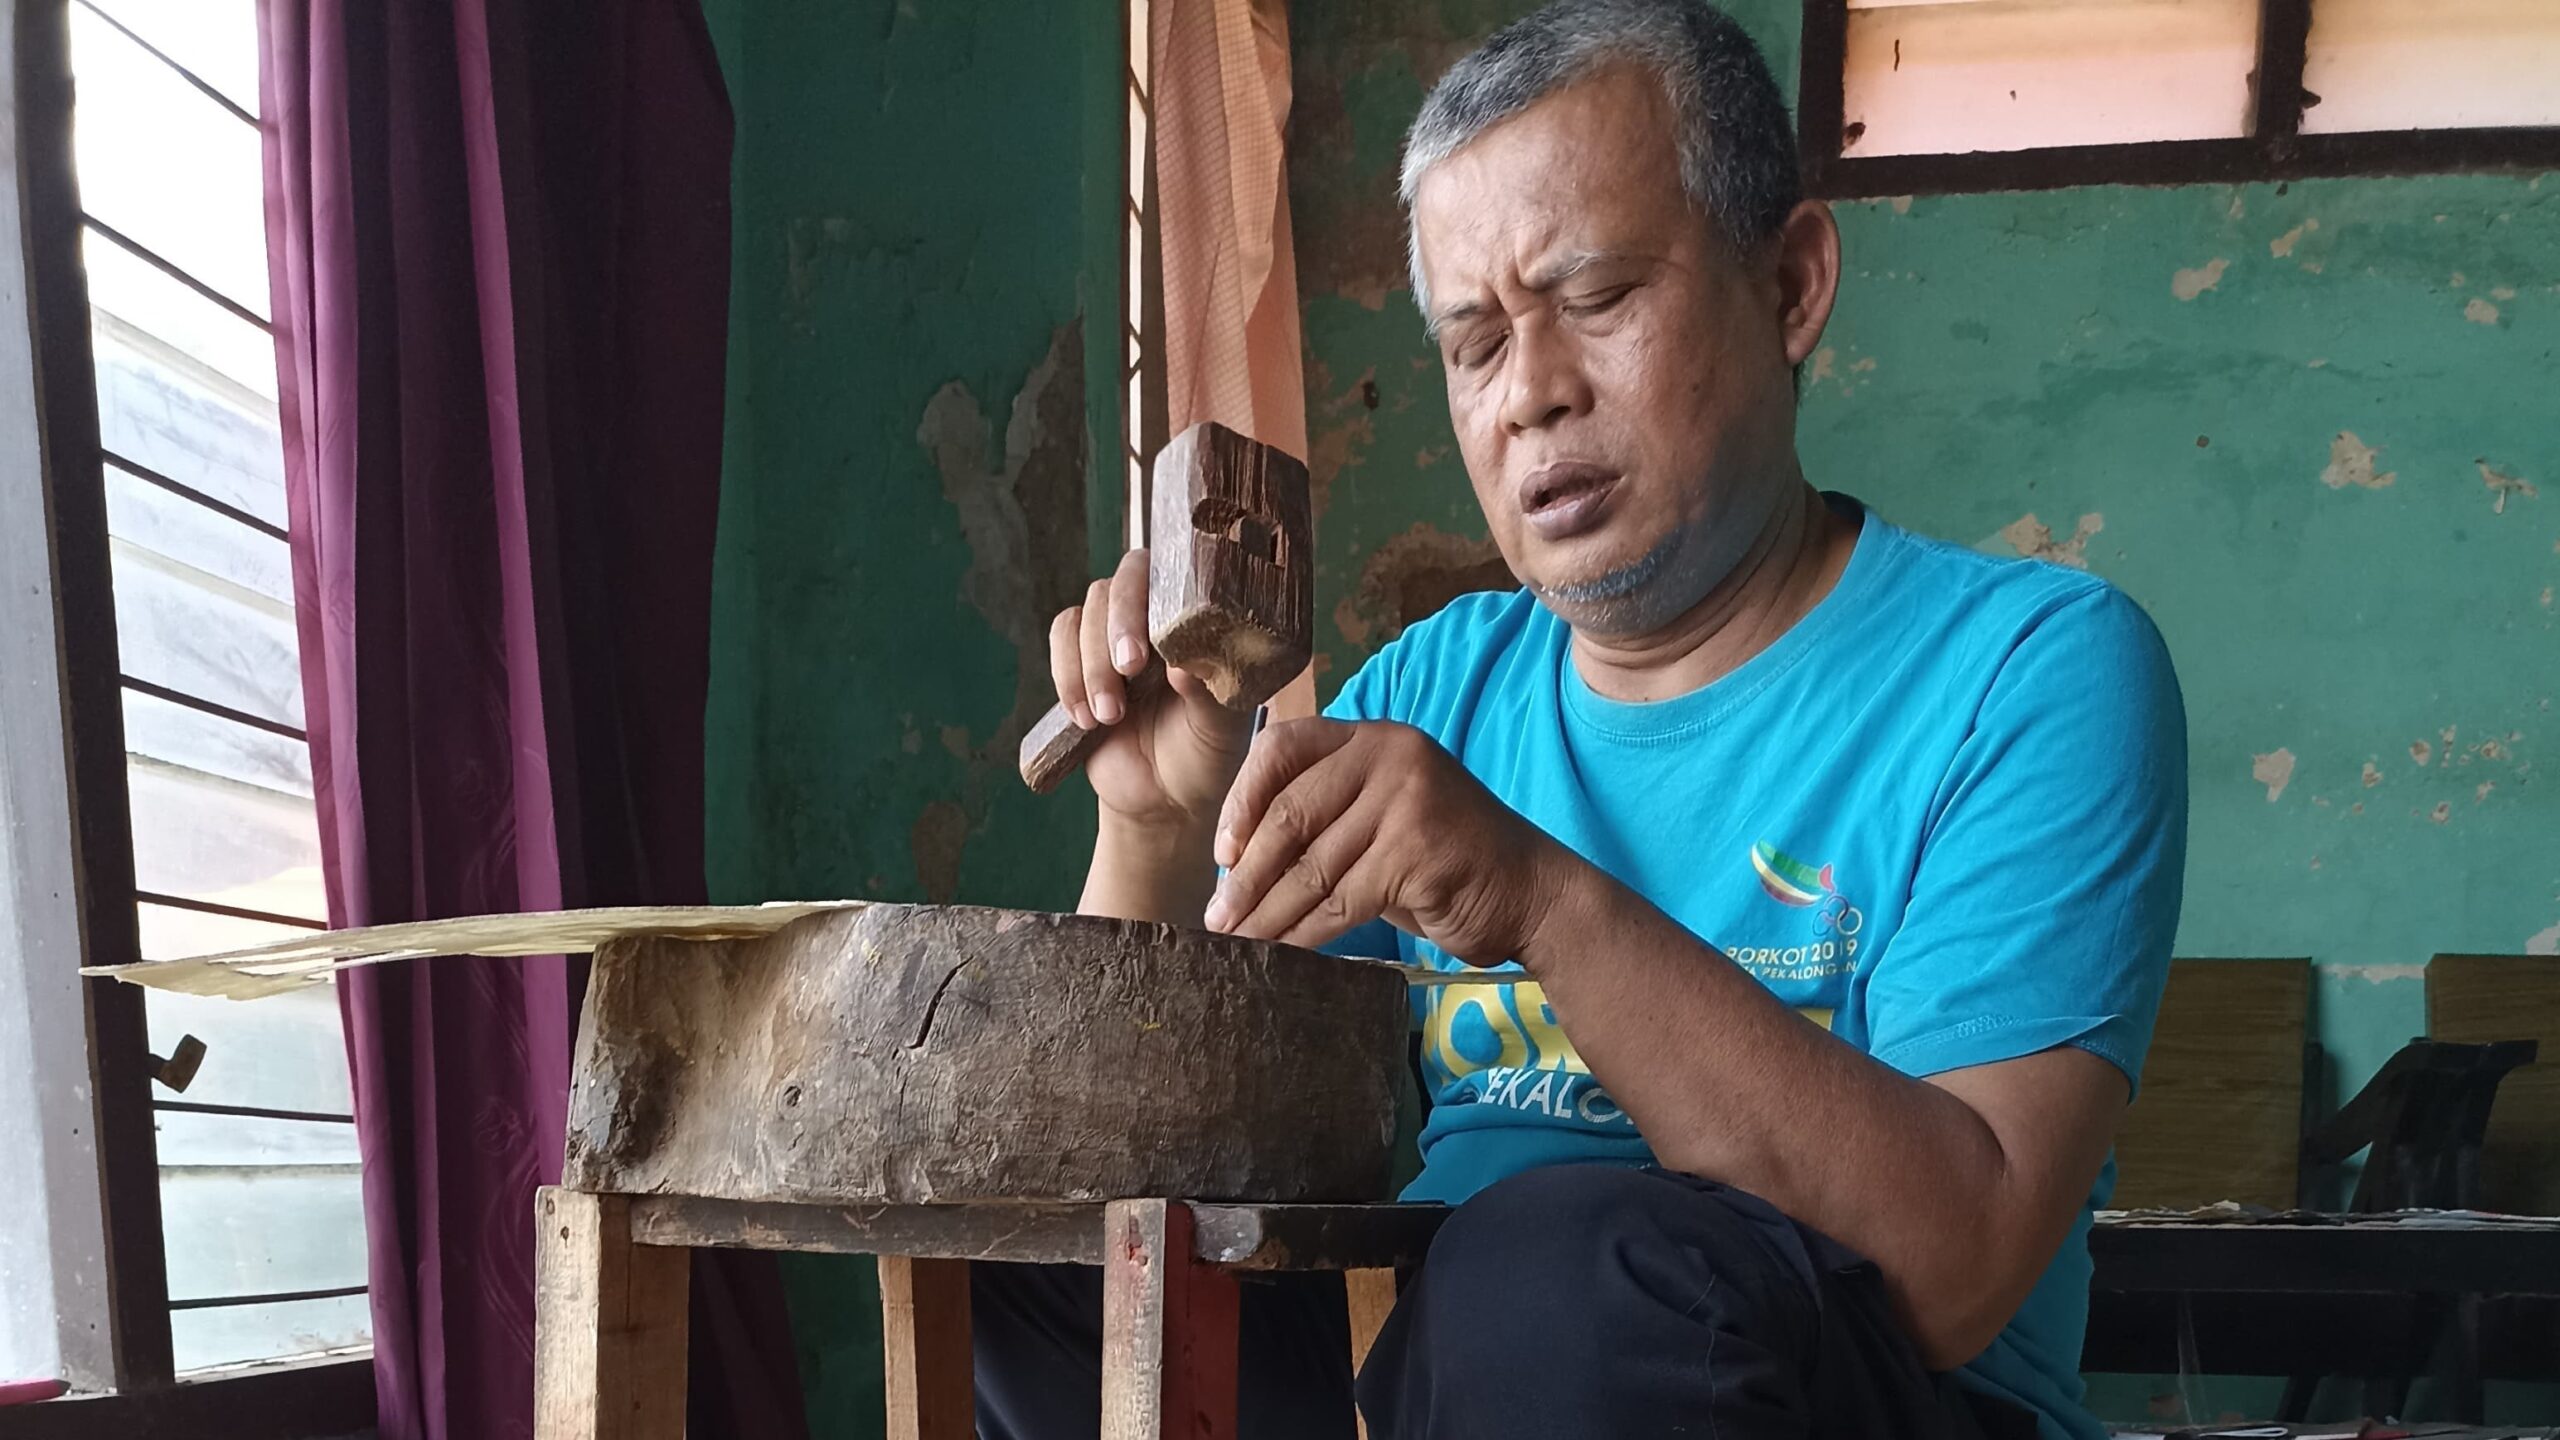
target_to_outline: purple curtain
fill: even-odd
[[[358,925],[477,912],[703,900],[703,727],[726,342],[731,114],[696,0],[261,0],[262,79],[273,300],[307,717],[334,924]],[[526,963],[462,960],[356,970],[341,979],[361,1148],[383,1440],[499,1440],[531,1434],[532,1194],[559,1177],[568,1063],[583,967],[552,959]],[[695,1272],[693,1436],[788,1440],[807,1433],[780,1287],[769,1256],[702,1258]]]

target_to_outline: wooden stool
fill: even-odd
[[[880,1255],[889,1440],[970,1440],[974,1435],[968,1273],[969,1260],[1098,1264],[1104,1271],[1101,1437],[1105,1440],[1224,1440],[1236,1433],[1239,1271],[1346,1271],[1355,1368],[1393,1305],[1395,1269],[1419,1262],[1448,1210],[1430,1205],[1216,1205],[1157,1199],[1078,1204],[998,1202],[847,1207],[591,1194],[546,1187],[537,1199],[536,1440],[682,1440],[685,1424],[688,1250],[702,1247]]]

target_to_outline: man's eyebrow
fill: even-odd
[[[1457,303],[1443,308],[1426,320],[1426,336],[1436,342],[1448,325],[1477,318],[1486,313],[1490,307],[1483,302],[1471,300]]]
[[[1559,286],[1597,264],[1624,258],[1619,252],[1604,250],[1582,250],[1561,256],[1524,277],[1524,287],[1535,293],[1543,293]]]
[[[1547,263],[1524,278],[1524,287],[1533,293],[1545,293],[1563,284],[1595,265],[1629,258],[1624,252],[1609,250],[1584,250],[1569,253]],[[1480,300],[1468,300],[1445,307],[1426,319],[1426,336],[1436,341],[1448,325],[1480,317],[1493,307]]]

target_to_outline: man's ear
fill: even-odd
[[[1799,203],[1788,215],[1775,241],[1780,325],[1788,365],[1802,365],[1817,348],[1835,303],[1840,269],[1840,239],[1834,218],[1826,203],[1808,200]]]

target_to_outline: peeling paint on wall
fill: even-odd
[[[2490,326],[2497,325],[2501,312],[2498,306],[2486,299],[2474,297],[2465,304],[2464,317],[2472,323]]]
[[[2529,936],[2522,946],[2523,954],[2541,956],[2560,955],[2560,923],[2556,923],[2549,928]]]
[[[1011,404],[1001,461],[990,464],[988,421],[979,402],[961,381],[946,383],[927,403],[916,436],[940,474],[943,496],[957,514],[971,557],[959,586],[963,598],[1012,646],[1016,654],[1015,705],[987,742],[987,752],[1007,756],[1055,696],[1049,680],[1047,638],[1050,621],[1086,588],[1084,379],[1081,324],[1060,327]]]
[[[928,803],[910,828],[909,846],[914,862],[919,888],[929,902],[950,903],[958,898],[962,853],[972,824],[964,807],[945,798]]]
[[[2377,473],[2375,463],[2381,447],[2366,446],[2353,432],[2341,431],[2333,439],[2328,463],[2320,478],[2331,489],[2354,487],[2377,490],[2391,485],[2397,478],[2396,472]]]
[[[2215,258],[2202,267],[2178,270],[2172,277],[2171,290],[2174,297],[2183,302],[2193,301],[2206,292],[2216,289],[2231,264],[2227,258]]]
[[[1376,371],[1374,366],[1362,372],[1347,388],[1334,392],[1321,361],[1308,362],[1310,394],[1323,397],[1311,403],[1310,446],[1309,461],[1311,506],[1314,517],[1321,522],[1331,501],[1335,483],[1346,470],[1358,467],[1375,441]]]
[[[1363,566],[1358,588],[1338,601],[1334,613],[1336,628],[1351,644],[1375,647],[1397,638],[1409,625],[1437,611],[1459,595],[1483,590],[1516,588],[1517,583],[1492,540],[1452,535],[1419,523],[1377,548]]]
[[[2501,471],[2483,460],[2476,462],[2486,487],[2493,493],[2493,513],[2504,515],[2510,495],[2518,495],[2527,499],[2538,498],[2538,489],[2521,477]]]
[[[2290,256],[2304,236],[2319,229],[2319,220],[2310,217],[2270,242],[2270,254],[2276,258],[2285,258]]]
[[[2071,537],[2056,542],[2050,529],[2032,512],[2002,528],[1998,535],[2019,555],[2077,569],[2087,569],[2086,550],[2088,542],[2105,527],[2104,515],[2096,513],[2084,514],[2079,518]]]
[[[2253,755],[2252,775],[2254,780],[2266,787],[2268,802],[2273,803],[2279,800],[2292,779],[2296,764],[2296,758],[2289,748],[2279,748],[2275,752]]]

